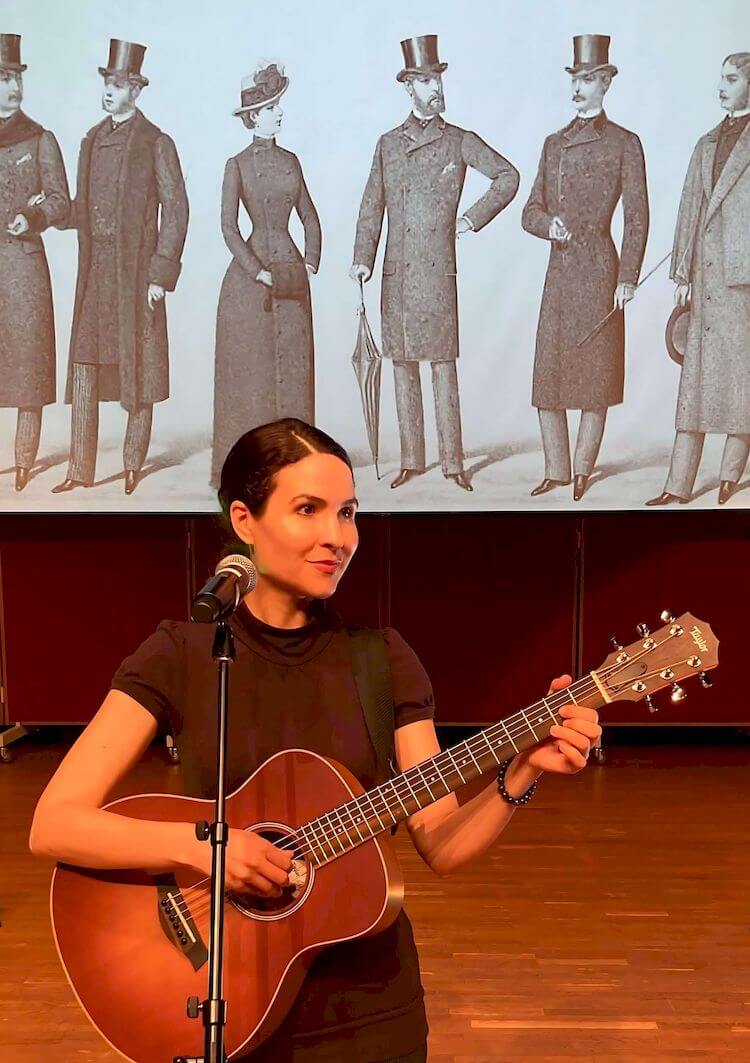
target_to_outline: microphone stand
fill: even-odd
[[[229,677],[229,667],[235,658],[235,647],[233,635],[227,623],[220,621],[216,627],[212,655],[218,666],[218,706],[217,773],[214,822],[210,825],[204,820],[196,824],[196,835],[200,841],[210,839],[212,847],[211,896],[211,920],[209,950],[208,997],[202,1001],[193,995],[187,1001],[187,1013],[190,1018],[202,1017],[204,1028],[204,1057],[175,1056],[172,1063],[225,1063],[227,1058],[224,1049],[224,1027],[226,1023],[226,1002],[222,997],[222,977],[226,851],[229,829],[225,821],[226,753]]]

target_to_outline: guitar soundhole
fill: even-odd
[[[302,904],[311,889],[315,870],[303,854],[294,835],[289,829],[279,825],[262,824],[246,828],[252,830],[276,846],[292,852],[292,866],[289,886],[283,887],[280,896],[266,896],[229,891],[228,897],[230,901],[240,912],[255,919],[268,920],[285,917]]]

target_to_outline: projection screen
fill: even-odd
[[[641,509],[649,499],[697,508],[750,506],[750,8],[745,0],[523,1],[343,2],[136,0],[113,7],[90,0],[9,0],[0,24],[0,430],[3,448],[0,505],[4,512],[208,512],[216,509],[215,483],[225,452],[237,434],[281,415],[312,419],[352,455],[361,507],[373,511]],[[377,428],[377,468],[370,439]]]

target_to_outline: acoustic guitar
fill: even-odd
[[[552,693],[479,733],[365,792],[350,771],[330,758],[296,748],[273,755],[226,800],[226,819],[231,827],[255,831],[293,855],[290,883],[279,897],[263,898],[226,891],[223,996],[227,1003],[225,1046],[228,1058],[256,1049],[286,1016],[314,956],[332,944],[380,932],[395,920],[402,904],[403,881],[389,832],[390,827],[498,765],[501,761],[547,737],[562,705],[574,702],[600,709],[614,701],[637,701],[668,685],[676,702],[685,695],[678,681],[697,673],[710,686],[705,672],[718,664],[718,643],[708,625],[687,613],[676,619],[664,612],[665,625],[653,633],[640,624],[638,641],[615,649],[599,667],[565,689]],[[59,864],[52,875],[51,916],[59,958],[81,1007],[108,1043],[133,1063],[169,1063],[175,1055],[202,1056],[204,1026],[185,1011],[188,998],[207,996],[210,881],[191,869],[158,875],[134,871],[100,871]],[[112,813],[138,819],[194,822],[213,818],[213,802],[180,796],[148,794],[121,798],[105,806]]]

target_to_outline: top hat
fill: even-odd
[[[21,39],[20,35],[12,34],[0,34],[0,68],[21,73],[27,69],[26,65],[21,63],[20,56],[20,43]]]
[[[140,44],[110,38],[109,55],[107,67],[99,67],[98,71],[103,77],[117,75],[124,77],[133,82],[142,86],[150,84],[147,78],[141,74],[141,67],[145,53],[147,47]]]
[[[687,338],[690,319],[690,303],[683,304],[677,304],[673,309],[668,320],[665,331],[665,341],[669,355],[678,365],[682,365],[687,347]]]
[[[397,80],[403,82],[409,75],[430,74],[441,73],[447,69],[448,64],[439,60],[437,48],[437,35],[431,34],[404,39],[400,42],[404,60],[404,68],[397,74]]]
[[[618,68],[609,62],[609,52],[610,36],[595,34],[585,34],[573,37],[573,46],[574,52],[572,65],[564,68],[571,76],[583,73],[590,73],[601,70],[605,70],[613,76],[618,73]]]
[[[246,112],[258,110],[275,102],[288,89],[289,79],[284,74],[284,66],[279,63],[270,63],[260,66],[250,75],[242,79],[241,86],[241,105],[233,111],[233,115],[238,116]]]

